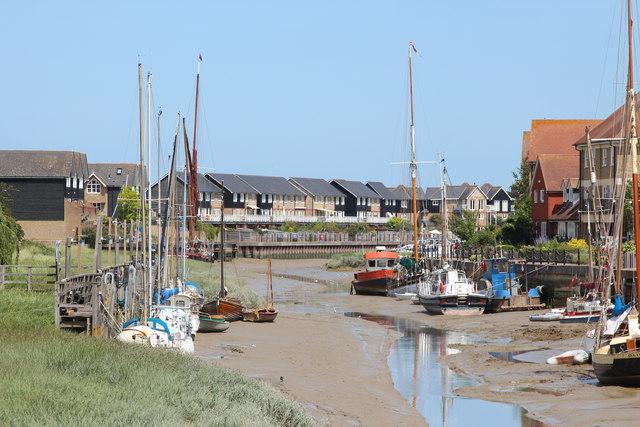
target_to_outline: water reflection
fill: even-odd
[[[404,398],[408,400],[427,420],[431,426],[533,426],[539,427],[545,425],[527,417],[524,409],[517,406],[461,397],[453,391],[461,387],[477,385],[475,380],[459,375],[437,361],[439,357],[461,352],[449,346],[456,344],[473,344],[472,340],[458,333],[436,329],[420,325],[410,320],[378,315],[370,315],[354,312],[346,312],[345,316],[358,317],[375,322],[387,328],[396,330],[404,335],[392,344],[388,361],[394,384]]]

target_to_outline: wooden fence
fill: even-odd
[[[56,282],[60,277],[60,269],[55,265],[46,266],[10,265],[0,265],[0,289],[4,289],[5,285],[25,285],[28,291],[39,291],[52,290]]]

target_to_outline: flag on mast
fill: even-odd
[[[421,55],[419,51],[416,49],[414,44],[410,40],[409,44],[410,46],[416,54]]]

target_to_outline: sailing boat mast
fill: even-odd
[[[636,114],[635,95],[633,81],[633,53],[631,7],[631,1],[627,0],[628,28],[628,43],[629,47],[628,64],[627,99],[628,127],[627,131],[629,144],[631,144],[631,149],[633,200],[633,215],[634,233],[636,266],[636,287],[637,293],[636,298],[636,302],[640,308],[640,290],[638,272],[638,267],[640,267],[640,218],[638,202],[639,197],[638,192],[638,171],[636,121]],[[619,288],[619,281],[617,285]]]
[[[199,92],[200,70],[200,65],[202,61],[202,56],[200,55],[197,69],[196,88],[195,102],[194,123],[193,145],[190,172],[190,206],[188,219],[189,239],[192,243],[195,239],[195,229],[197,212],[198,194],[198,183],[197,179],[198,175],[197,166],[197,151],[196,146],[197,126],[198,110]]]
[[[442,268],[444,265],[447,261],[447,244],[448,224],[448,220],[446,189],[446,168],[444,163],[444,159],[441,154],[440,166],[441,168],[441,180],[442,198],[441,205],[443,210],[442,221],[442,246],[441,250],[442,254]]]
[[[410,167],[411,175],[412,197],[413,221],[414,243],[414,258],[417,262],[419,259],[419,246],[418,224],[417,201],[416,179],[417,171],[417,167],[415,151],[414,105],[413,96],[412,54],[412,52],[415,48],[412,42],[409,42],[408,56],[409,62],[409,78],[410,100],[410,127],[411,149],[411,156]]]
[[[139,133],[140,153],[139,176],[139,181],[138,186],[139,190],[140,204],[142,231],[142,239],[143,263],[146,259],[146,248],[145,211],[145,203],[144,192],[146,179],[144,166],[145,162],[145,157],[144,150],[145,146],[144,125],[144,119],[142,75],[142,64],[138,63],[139,98]],[[143,299],[145,300],[144,309],[144,319],[146,319],[148,314],[149,296]],[[143,293],[146,293],[146,282],[147,278],[144,273],[142,276],[142,285]],[[137,249],[139,239],[136,237],[136,249]],[[149,264],[146,268],[150,268]]]
[[[224,219],[224,208],[225,210],[224,201],[225,192],[224,184],[224,180],[221,180],[221,210],[220,241],[220,284],[221,288],[220,289],[219,298],[225,298],[224,277],[224,262],[225,258],[224,247],[225,228]]]
[[[151,180],[151,110],[150,106],[151,102],[151,72],[149,72],[147,78],[147,146],[148,150],[147,161],[148,167],[145,182],[145,192],[141,192],[141,198],[146,193],[148,199],[147,206],[148,224],[143,224],[143,228],[147,227],[147,261],[148,293],[149,303],[153,302],[152,301],[153,290],[152,286],[153,282],[152,261],[152,245],[151,200],[151,188],[150,184]]]

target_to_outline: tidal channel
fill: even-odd
[[[471,339],[458,333],[431,328],[407,319],[364,313],[351,312],[324,302],[323,297],[329,295],[348,295],[349,288],[339,281],[331,280],[336,276],[313,269],[299,269],[309,271],[296,271],[289,274],[274,274],[274,286],[281,290],[276,297],[276,303],[281,311],[301,313],[311,313],[321,311],[330,311],[375,322],[386,328],[395,330],[404,335],[392,344],[388,358],[388,364],[395,387],[425,418],[430,426],[469,426],[481,427],[488,426],[541,427],[545,425],[528,417],[525,409],[518,406],[463,397],[456,394],[455,390],[461,387],[477,385],[475,380],[457,374],[445,365],[437,362],[440,356],[457,353],[461,351],[449,347],[454,344],[474,344]],[[300,282],[312,283],[319,286],[299,286]],[[358,336],[357,325],[354,333]]]

